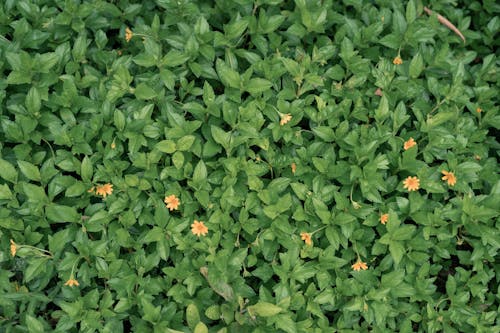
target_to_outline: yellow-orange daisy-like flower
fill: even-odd
[[[312,245],[311,233],[310,235],[310,233],[302,232],[300,235],[302,240],[304,240],[305,244],[308,245]]]
[[[200,221],[194,220],[194,222],[191,226],[191,232],[195,235],[199,237],[201,235],[205,236],[208,232],[208,228],[204,225],[203,221]]]
[[[404,150],[407,150],[413,147],[417,144],[415,140],[411,137],[404,143]]]
[[[73,278],[75,277],[70,277],[64,285],[67,286],[73,287],[74,286],[79,286],[79,282],[75,279]]]
[[[456,183],[456,177],[453,172],[449,172],[444,170],[440,172],[443,174],[442,180],[447,181],[448,185],[450,186],[454,186]]]
[[[291,114],[287,113],[289,114],[280,114],[280,125],[282,126],[288,123],[292,118]]]
[[[393,59],[393,64],[396,65],[401,65],[403,62],[402,58],[399,55],[397,56]]]
[[[481,113],[483,110],[479,107],[477,107],[476,110],[477,113]]]
[[[16,255],[17,249],[17,245],[11,238],[10,240],[10,251],[12,256],[14,257]]]
[[[403,187],[409,191],[415,191],[419,189],[420,187],[420,181],[417,177],[413,177],[409,176],[403,181]]]
[[[176,196],[172,194],[172,195],[165,197],[164,201],[166,205],[166,206],[170,211],[175,210],[177,210],[180,203],[180,200]]]
[[[389,214],[388,213],[384,213],[386,214],[382,214],[380,217],[380,220],[381,224],[385,224],[384,225],[388,222],[389,216]]]
[[[366,263],[361,261],[359,258],[358,261],[354,264],[351,266],[354,271],[365,270],[367,270],[368,267]]]
[[[125,30],[125,39],[127,43],[132,39],[133,35],[133,33],[131,29],[127,27]]]
[[[293,162],[291,165],[291,168],[292,174],[295,174],[297,166],[296,167],[296,163]]]
[[[107,195],[111,195],[113,191],[113,185],[109,183],[108,183],[101,185],[97,185],[95,191],[96,194],[101,196],[105,199]]]

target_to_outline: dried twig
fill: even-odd
[[[437,17],[439,22],[447,27],[455,33],[462,39],[464,43],[466,42],[465,38],[458,28],[454,25],[447,19],[441,15],[437,13]],[[433,14],[433,11],[429,9],[426,7],[424,7],[424,10],[429,16]]]

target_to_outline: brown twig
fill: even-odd
[[[466,40],[465,38],[458,28],[454,25],[447,19],[441,15],[437,13],[437,17],[439,22],[447,27],[460,37],[463,41],[465,45]],[[433,11],[426,7],[424,7],[424,10],[430,17],[433,13]]]

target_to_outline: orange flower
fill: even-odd
[[[311,234],[310,233],[302,232],[300,235],[302,240],[304,240],[305,244],[311,246],[309,245],[313,245],[312,244]]]
[[[201,235],[205,236],[208,232],[208,228],[206,227],[202,221],[200,221],[194,220],[194,222],[191,226],[191,230],[193,234],[199,237]]]
[[[288,123],[292,118],[291,114],[287,113],[289,114],[280,114],[280,119],[281,117],[280,124],[282,126]]]
[[[477,107],[476,110],[477,113],[481,113],[483,110],[479,107]]]
[[[419,180],[417,177],[413,177],[409,176],[403,181],[403,187],[409,191],[414,191],[418,190],[420,186]]]
[[[16,254],[17,249],[17,245],[11,238],[10,240],[10,251],[12,256],[14,257]]]
[[[411,136],[404,144],[404,150],[408,150],[409,149],[417,144]]]
[[[296,163],[293,162],[291,165],[291,170],[294,175],[296,171]]]
[[[456,183],[456,177],[453,172],[449,172],[444,170],[442,171],[441,171],[444,176],[443,175],[442,180],[447,181],[448,185],[450,186],[454,186]]]
[[[386,214],[382,214],[380,217],[380,220],[381,224],[385,224],[384,225],[388,222],[389,216],[389,214],[388,213],[384,213]]]
[[[175,210],[177,210],[180,203],[180,201],[176,196],[172,194],[172,195],[165,197],[164,201],[166,205],[166,206],[170,211]]]
[[[101,196],[105,199],[107,195],[111,195],[113,191],[113,185],[109,183],[102,185],[97,185],[95,190],[96,194]]]
[[[127,43],[132,39],[133,35],[133,34],[132,30],[127,27],[125,30],[125,39]]]
[[[354,264],[351,266],[353,270],[358,271],[362,269],[363,270],[367,270],[368,267],[367,267],[366,263],[362,262],[359,258],[358,261]]]
[[[401,65],[403,62],[402,58],[399,55],[393,59],[393,64],[396,65]]]
[[[75,277],[71,276],[70,279],[63,285],[72,287],[75,286],[79,286],[79,282],[75,279],[73,278]]]

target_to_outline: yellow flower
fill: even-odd
[[[362,262],[359,258],[358,261],[354,264],[351,266],[353,270],[358,271],[362,269],[363,270],[367,270],[368,267],[367,267],[366,263]]]
[[[291,165],[291,168],[292,174],[295,174],[296,170],[297,167],[295,162],[294,161]]]
[[[481,113],[483,110],[479,107],[477,107],[476,110],[477,113]]]
[[[105,199],[107,195],[111,195],[113,191],[113,185],[109,183],[107,183],[103,185],[97,185],[96,188],[95,192],[96,194],[101,196]]]
[[[456,177],[453,172],[449,172],[444,170],[442,171],[441,171],[444,176],[443,175],[442,180],[447,181],[448,185],[450,186],[454,186],[456,183]]]
[[[404,150],[408,150],[409,149],[417,144],[411,136],[410,139],[405,142],[404,145]]]
[[[409,191],[414,191],[418,190],[420,186],[419,180],[417,177],[413,177],[409,176],[403,181],[403,187]]]
[[[10,251],[12,256],[14,257],[16,254],[17,249],[17,245],[11,238],[10,240]]]
[[[63,285],[72,287],[75,286],[79,286],[79,282],[72,276],[72,278],[71,276],[69,280],[68,278],[68,281]]]
[[[289,114],[280,114],[280,119],[281,117],[280,124],[282,126],[288,123],[292,118],[291,114],[287,113]]]
[[[125,30],[125,39],[127,43],[132,39],[133,35],[133,34],[132,30],[127,27]]]
[[[194,222],[191,226],[191,230],[193,234],[199,237],[201,235],[205,236],[208,232],[208,228],[206,227],[202,221],[200,221],[194,220]]]
[[[180,201],[176,196],[172,194],[172,195],[165,197],[164,201],[166,205],[166,206],[170,211],[175,210],[177,210],[180,203]]]
[[[380,220],[381,224],[385,224],[384,225],[388,222],[389,216],[389,214],[388,213],[384,213],[386,214],[382,214],[380,217]]]
[[[310,235],[310,233],[302,232],[300,235],[302,240],[304,240],[305,244],[308,245],[312,245],[311,233]]]
[[[116,148],[116,144],[114,140],[113,141],[111,144],[111,149],[115,149]]]
[[[396,65],[401,65],[403,62],[402,58],[399,55],[393,59],[393,64]]]

